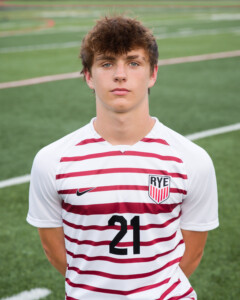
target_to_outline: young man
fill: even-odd
[[[143,300],[198,299],[187,278],[192,274],[200,262],[207,237],[207,231],[218,227],[217,196],[215,174],[211,160],[204,150],[177,133],[171,130],[149,115],[149,105],[148,101],[149,89],[155,84],[157,76],[158,48],[152,33],[138,21],[122,17],[102,18],[83,40],[81,51],[84,76],[89,87],[96,93],[96,117],[87,125],[46,147],[37,154],[33,164],[30,191],[30,205],[27,221],[38,228],[43,247],[51,264],[66,277],[66,300],[73,300],[111,300],[132,299]]]

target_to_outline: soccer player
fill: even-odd
[[[123,300],[127,299],[146,300],[155,300],[198,299],[188,279],[197,267],[202,257],[208,231],[218,227],[217,195],[216,182],[213,164],[207,153],[201,148],[164,125],[156,118],[149,115],[149,89],[156,83],[158,67],[158,49],[156,41],[150,30],[134,19],[123,17],[106,17],[101,19],[82,41],[81,55],[84,76],[89,88],[94,91],[96,100],[96,117],[83,127],[42,149],[35,158],[32,169],[30,191],[30,202],[27,221],[34,226],[38,227],[41,241],[47,257],[53,266],[65,276],[66,300]]]

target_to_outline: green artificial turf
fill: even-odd
[[[227,58],[229,59],[214,60],[194,63],[190,63],[168,66],[163,66],[159,68],[158,78],[156,86],[151,90],[150,103],[151,113],[157,115],[161,121],[173,129],[183,134],[187,134],[231,124],[239,122],[240,103],[239,98],[240,87],[238,81],[239,75],[239,71],[237,66],[240,62],[240,58]]]
[[[28,184],[22,184],[22,185],[0,189],[0,201],[1,209],[0,228],[1,226],[0,237],[1,242],[0,245],[0,271],[5,275],[0,277],[0,298],[14,295],[26,290],[37,288],[47,288],[55,292],[49,299],[59,300],[64,299],[64,278],[50,265],[45,256],[39,239],[37,229],[32,227],[26,222],[26,218],[28,203]]]
[[[6,178],[29,173],[33,159],[38,150],[44,146],[79,128],[87,123],[95,114],[95,103],[94,96],[86,86],[82,79],[75,79],[73,80],[61,81],[32,86],[0,91],[2,97],[1,106],[2,117],[0,121],[1,127],[0,138],[2,142],[1,155],[2,178]]]
[[[208,151],[214,162],[217,177],[219,200],[219,209],[220,227],[209,233],[207,244],[202,262],[196,272],[191,279],[193,285],[196,289],[200,300],[215,300],[238,299],[240,292],[239,282],[240,270],[240,262],[239,251],[240,245],[239,238],[239,213],[240,209],[239,196],[239,189],[238,182],[240,166],[239,154],[240,142],[240,132],[238,131],[199,140],[197,143]]]

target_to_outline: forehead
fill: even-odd
[[[110,53],[98,53],[94,55],[94,62],[97,62],[103,60],[117,60],[121,59],[125,60],[134,59],[139,59],[147,62],[148,60],[149,62],[149,57],[147,53],[144,49],[140,48],[138,49],[134,49],[128,52],[122,54]]]

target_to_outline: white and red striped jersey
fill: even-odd
[[[66,300],[123,300],[127,299],[146,300],[160,300],[197,299],[196,294],[179,266],[185,248],[180,229],[199,231],[207,231],[218,227],[217,196],[215,173],[211,160],[206,152],[201,148],[162,124],[156,119],[155,125],[149,134],[134,145],[111,145],[94,131],[93,122],[42,149],[37,155],[33,163],[30,191],[30,202],[27,221],[35,227],[58,227],[63,226],[64,230],[68,267],[66,273]]]

